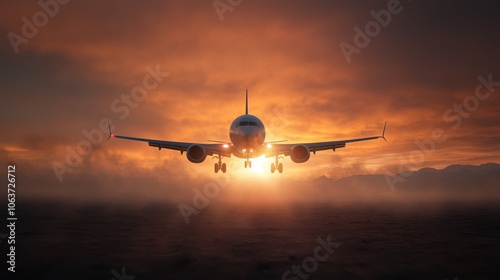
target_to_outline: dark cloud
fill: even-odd
[[[320,168],[286,162],[290,177],[316,177],[336,163],[342,175],[373,172],[392,168],[417,148],[415,141],[429,138],[433,129],[442,127],[450,138],[421,164],[439,168],[456,162],[475,164],[498,160],[498,111],[500,107],[499,88],[455,130],[443,117],[444,112],[473,94],[478,82],[477,77],[492,75],[494,81],[500,81],[497,2],[448,1],[436,3],[428,1],[401,1],[402,13],[392,16],[390,24],[348,63],[339,46],[342,41],[353,45],[355,25],[362,28],[373,18],[369,11],[386,9],[388,1],[341,2],[323,1],[245,1],[230,12],[226,12],[222,22],[210,1],[182,3],[174,1],[151,1],[139,4],[134,1],[69,2],[15,55],[6,36],[0,45],[0,89],[3,99],[0,104],[1,130],[0,143],[11,159],[27,164],[37,181],[56,186],[51,161],[64,162],[68,147],[75,149],[80,141],[86,141],[82,130],[98,129],[100,119],[110,118],[119,134],[184,141],[227,140],[229,123],[244,110],[244,88],[250,88],[250,111],[264,120],[271,140],[318,141],[379,134],[384,121],[388,119],[387,142],[353,144],[332,154],[316,155],[309,163]],[[195,166],[173,151],[153,151],[147,144],[113,140],[93,147],[94,152],[72,173],[68,173],[68,180],[75,186],[111,184],[123,176],[138,184],[141,180],[160,187],[170,175],[176,178],[174,185],[182,185],[182,178],[211,172],[211,161]],[[110,108],[112,103],[141,83],[149,67],[157,66],[170,74],[123,118]],[[1,33],[21,32],[21,16],[29,17],[39,9],[36,3],[12,2],[4,10],[13,11],[0,18]],[[124,171],[141,168],[138,176]]]

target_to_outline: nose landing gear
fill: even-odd
[[[244,164],[244,167],[247,168],[247,167],[250,168],[252,167],[251,161],[248,159],[247,159]]]

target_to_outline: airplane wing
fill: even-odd
[[[160,150],[163,148],[167,149],[180,151],[181,155],[188,150],[191,145],[196,145],[203,146],[206,150],[207,155],[211,156],[215,154],[220,155],[224,157],[231,157],[231,151],[224,143],[210,144],[197,143],[181,142],[168,141],[152,139],[132,137],[128,136],[116,135],[111,132],[111,128],[109,128],[110,136],[109,134],[108,141],[111,137],[115,138],[136,141],[147,142],[149,146],[158,148]]]
[[[179,142],[159,140],[153,139],[139,138],[126,136],[116,135],[112,134],[111,137],[116,138],[137,141],[148,142],[149,146],[158,148],[160,151],[162,148],[180,151],[182,155],[192,145],[197,145],[204,146],[207,152],[207,155],[211,156],[215,154],[219,154],[225,157],[230,157],[231,153],[230,149],[224,147],[224,144],[209,144],[197,143]]]
[[[318,151],[328,150],[332,150],[334,151],[339,148],[344,148],[347,143],[359,142],[364,141],[373,140],[382,138],[382,139],[386,140],[385,136],[386,122],[383,129],[382,135],[378,136],[375,136],[360,138],[332,141],[322,142],[305,143],[283,144],[272,144],[271,148],[266,151],[266,157],[270,157],[282,155],[289,156],[291,152],[293,147],[300,145],[305,146],[314,154]]]

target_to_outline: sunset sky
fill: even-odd
[[[65,5],[52,0],[48,15],[36,1],[9,1],[2,6],[0,56],[1,127],[0,154],[3,163],[16,163],[19,171],[19,181],[33,195],[53,196],[71,190],[81,196],[91,191],[118,191],[116,196],[127,195],[139,187],[153,197],[161,190],[176,188],[188,189],[218,177],[237,182],[272,185],[283,180],[311,180],[323,175],[335,178],[358,174],[399,172],[427,167],[442,168],[452,164],[478,164],[500,161],[500,19],[492,1],[307,1],[69,1]],[[101,119],[111,119],[116,134],[168,140],[205,143],[207,139],[228,140],[229,126],[233,119],[244,113],[245,88],[250,93],[249,110],[264,122],[269,141],[286,139],[291,143],[335,140],[378,135],[387,120],[386,143],[382,140],[348,144],[346,148],[312,155],[307,163],[295,164],[288,157],[284,162],[284,174],[269,174],[270,159],[257,161],[253,170],[244,169],[242,159],[226,159],[227,164],[236,166],[231,174],[213,174],[213,161],[209,156],[203,164],[193,164],[177,152],[151,148],[145,143],[113,139],[100,142],[59,180],[54,169],[56,163],[64,164],[70,150],[77,150],[80,142],[87,139],[82,131],[98,130]],[[130,94],[134,87],[143,85],[143,78],[155,69],[163,73],[142,100],[127,106],[121,97]],[[342,44],[357,50],[346,57]],[[39,22],[36,32],[24,26]],[[384,19],[383,26],[376,22],[374,14]],[[356,27],[366,32],[360,36]]]

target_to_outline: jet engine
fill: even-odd
[[[308,147],[304,145],[296,145],[292,147],[290,155],[291,160],[296,163],[303,163],[309,160],[310,156],[310,151]]]
[[[201,145],[194,144],[190,146],[189,146],[186,153],[187,157],[188,160],[193,163],[199,163],[203,162],[206,158],[207,155],[205,147]]]

